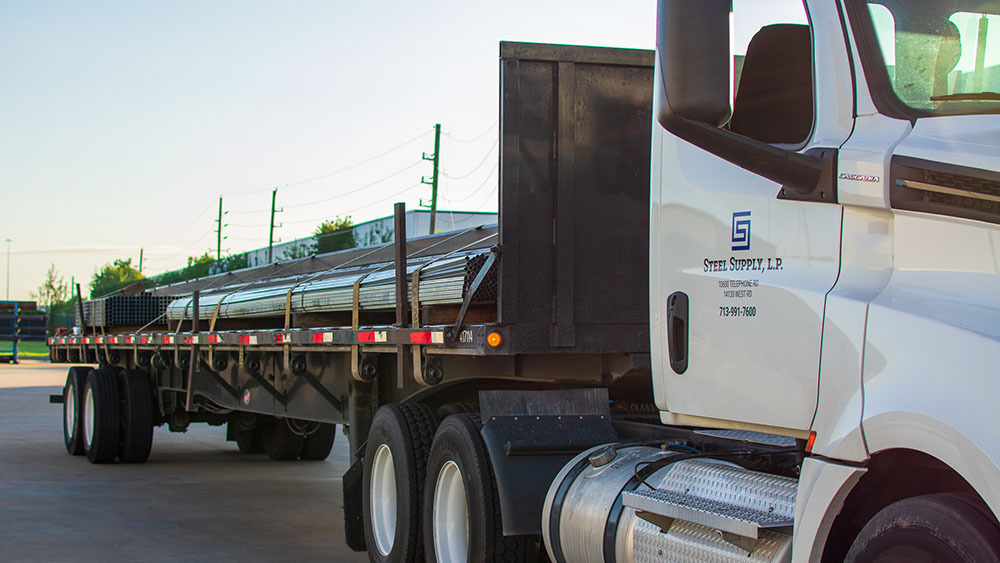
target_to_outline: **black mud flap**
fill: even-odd
[[[580,452],[594,446],[616,441],[620,437],[611,425],[607,391],[603,389],[549,391],[480,391],[480,404],[484,423],[482,433],[497,480],[504,536],[541,534],[541,518],[545,496],[552,481],[561,468]]]
[[[342,479],[343,505],[345,537],[348,547],[355,551],[366,551],[365,532],[364,532],[362,495],[363,489],[363,459],[359,459],[347,470]]]

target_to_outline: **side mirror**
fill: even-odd
[[[657,61],[662,77],[659,95],[655,97],[656,114],[662,123],[674,116],[718,127],[724,125],[731,115],[729,95],[729,50],[730,0],[661,0],[658,5],[657,22]]]
[[[790,193],[789,199],[828,201],[835,188],[835,150],[812,150],[802,154],[721,129],[731,116],[729,93],[729,42],[730,0],[658,0],[656,69],[654,76],[654,114],[660,125],[677,137],[742,168],[783,185],[781,194]]]

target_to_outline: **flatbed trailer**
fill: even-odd
[[[1000,25],[1000,5],[979,0],[788,0],[778,10],[727,0],[659,0],[655,52],[502,43],[498,223],[495,227],[409,239],[397,224],[395,244],[304,259],[158,289],[171,297],[163,318],[141,320],[92,301],[85,334],[50,341],[53,361],[98,363],[99,368],[71,367],[63,395],[66,448],[98,462],[146,460],[155,423],[180,431],[193,421],[225,424],[243,452],[262,448],[274,459],[322,459],[331,450],[336,422],[348,431],[352,465],[343,477],[346,541],[376,561],[538,561],[600,563],[619,561],[1000,561],[1000,437],[995,428],[996,363],[1000,355],[1000,304],[996,292],[1000,214],[998,44],[990,29]]]
[[[347,513],[360,513],[360,469],[374,418],[381,405],[418,404],[437,419],[450,412],[473,410],[482,390],[612,389],[620,410],[650,417],[648,290],[648,195],[653,53],[648,51],[513,43],[501,43],[501,68],[499,224],[475,229],[407,239],[402,206],[397,204],[394,243],[321,255],[165,286],[151,293],[185,303],[180,319],[156,318],[151,326],[99,327],[103,305],[92,301],[80,307],[81,334],[49,338],[51,361],[95,365],[117,376],[119,393],[128,397],[131,387],[151,396],[152,423],[182,432],[191,422],[225,423],[243,451],[259,451],[260,431],[272,458],[291,458],[301,435],[327,434],[331,424],[342,424],[350,442],[353,470],[345,479]],[[296,312],[290,288],[279,312],[248,318],[222,318],[220,295],[292,285],[346,271],[355,279],[350,311]],[[87,396],[87,368],[76,368],[79,379],[74,387],[72,371],[63,398],[67,404],[66,446],[77,454],[84,448],[92,461],[141,461],[148,452],[145,421],[137,455],[109,446],[100,452],[101,412],[99,384]],[[423,264],[469,252],[461,303],[425,306],[419,299]],[[368,309],[363,306],[364,281],[372,272],[393,273],[394,309]],[[95,442],[81,449],[72,427],[74,403],[96,422],[81,434]],[[531,521],[537,534],[545,483],[538,482]],[[365,546],[359,519],[348,523],[348,539],[356,548]],[[573,456],[560,450],[550,472]]]

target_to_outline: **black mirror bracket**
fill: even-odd
[[[814,147],[805,151],[802,155],[815,159],[819,165],[819,173],[816,183],[811,189],[797,188],[784,184],[777,195],[778,199],[797,201],[807,201],[825,203],[837,203],[837,180],[836,175],[838,150],[833,148]]]

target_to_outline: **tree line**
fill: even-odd
[[[112,295],[139,281],[148,289],[207,276],[212,272],[232,271],[248,267],[248,254],[230,255],[217,260],[209,251],[199,256],[188,256],[186,267],[147,278],[133,263],[131,258],[117,259],[95,271],[89,283],[89,294],[91,299]],[[357,240],[353,231],[354,225],[350,216],[324,221],[313,230],[316,243],[296,245],[285,251],[281,259],[287,260],[386,242],[392,240],[392,229],[377,224],[361,240]],[[53,263],[48,270],[42,283],[36,292],[31,292],[31,297],[48,310],[51,315],[72,314],[75,295],[64,277],[60,276]]]

